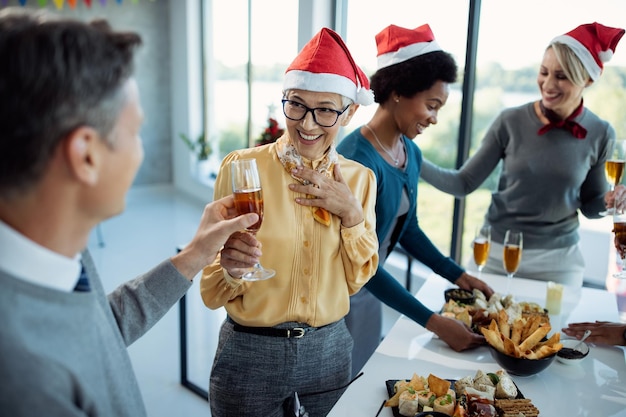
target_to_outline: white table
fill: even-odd
[[[435,336],[411,320],[402,316],[393,327],[363,369],[364,374],[350,386],[329,414],[332,417],[374,417],[382,403],[388,396],[385,385],[385,380],[408,379],[415,373],[426,377],[430,373],[446,379],[455,379],[474,374],[479,369],[489,373],[501,369],[492,358],[488,348],[483,347],[463,352],[455,352]],[[556,361],[548,368],[540,373],[529,377],[512,376],[524,396],[531,399],[538,408],[542,417],[581,416],[626,416],[626,370],[625,351],[622,347],[592,346],[589,356],[581,364],[568,366]],[[561,316],[550,316],[554,331],[560,331],[561,325],[568,322],[601,320],[618,321],[618,313],[615,295],[603,290],[583,288],[577,303],[576,296],[568,293]],[[453,285],[437,275],[432,275],[415,295],[430,308],[437,312],[444,303],[443,291]],[[517,278],[513,278],[510,291],[518,301],[532,301],[544,306],[546,287],[544,282]],[[505,292],[505,277],[483,274],[482,279],[489,283],[496,292]],[[393,416],[390,408],[385,408],[379,416]]]

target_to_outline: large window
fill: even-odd
[[[428,23],[441,47],[452,54],[456,60],[460,71],[457,83],[452,86],[451,93],[446,106],[439,112],[437,125],[429,127],[423,134],[416,137],[415,141],[429,158],[446,162],[455,160],[456,155],[462,95],[461,91],[468,29],[469,0],[442,0],[435,2],[408,0],[386,0],[383,8],[377,0],[361,0],[348,3],[346,43],[353,53],[358,64],[362,66],[367,75],[371,76],[376,71],[376,57],[377,53],[375,35],[390,24],[412,28]],[[421,183],[418,195],[418,213],[421,227],[444,254],[450,251],[450,238],[452,231],[452,217],[454,198],[438,192],[427,184]],[[370,119],[376,108],[376,104],[367,107],[361,106],[347,129],[348,132],[359,127]]]
[[[267,124],[269,116],[279,116],[283,73],[297,53],[298,11],[298,2],[291,0],[204,0],[203,11],[205,78],[205,124],[208,138],[213,151],[209,160],[209,180],[214,177],[224,156],[233,150],[252,146]],[[282,123],[282,117],[275,117]]]
[[[588,0],[528,0],[515,2],[496,0],[475,1],[480,7],[476,77],[472,115],[470,157],[478,147],[489,125],[502,109],[538,99],[539,95],[536,80],[538,68],[546,46],[553,37],[567,32],[580,24],[597,21],[610,26],[625,27],[626,3],[622,0],[596,0],[590,8]],[[454,167],[457,159],[461,95],[465,58],[470,1],[450,0],[444,1],[386,0],[383,8],[377,0],[349,1],[347,16],[347,44],[369,76],[376,68],[376,48],[374,35],[391,23],[410,28],[426,23],[430,25],[440,45],[455,56],[461,72],[447,105],[440,111],[438,124],[428,128],[426,132],[415,139],[426,158],[444,167]],[[623,104],[626,99],[626,46],[623,39],[613,59],[606,67],[602,78],[585,92],[585,104],[601,117],[611,122],[620,137],[626,138],[626,117],[623,111]],[[419,189],[418,213],[421,227],[444,254],[450,251],[454,198],[440,192],[422,181]],[[459,258],[464,265],[470,253],[470,243],[476,226],[482,223],[498,174],[497,170],[480,188],[465,199],[464,230]],[[360,108],[348,130],[353,129],[369,120],[376,106]]]
[[[475,152],[491,122],[502,109],[537,99],[536,74],[545,48],[553,37],[564,33],[583,23],[597,21],[610,26],[624,27],[626,12],[626,2],[622,0],[596,0],[590,8],[588,0],[528,0],[515,2],[458,0],[386,0],[381,8],[379,0],[319,0],[313,3],[311,15],[297,11],[303,0],[204,0],[205,114],[207,135],[212,144],[211,169],[214,176],[222,157],[232,150],[253,145],[273,113],[281,125],[284,119],[280,111],[281,86],[284,70],[297,53],[299,32],[323,13],[334,14],[327,21],[337,18],[344,23],[339,29],[358,63],[369,76],[376,70],[375,34],[391,23],[412,28],[428,22],[441,46],[456,58],[460,71],[458,81],[453,87],[449,101],[439,114],[439,122],[415,139],[427,159],[445,167],[454,167],[457,160],[463,81],[470,7],[480,5],[475,91],[472,107],[470,157]],[[585,92],[585,104],[601,117],[611,122],[620,137],[626,137],[626,118],[623,112],[623,104],[626,97],[626,47],[623,39],[612,61],[608,64],[602,79]],[[444,254],[451,251],[454,198],[422,182],[419,191],[418,212],[421,226]],[[464,226],[459,258],[464,264],[475,227],[482,222],[497,178],[497,170],[480,188],[465,199]],[[375,109],[373,105],[360,108],[342,134],[347,134],[369,120]]]
[[[553,37],[566,33],[581,24],[596,21],[609,26],[624,27],[626,23],[626,2],[619,0],[596,0],[591,8],[588,0],[560,0],[556,1],[528,0],[517,2],[503,2],[499,0],[482,0],[477,55],[477,74],[473,113],[472,139],[470,155],[477,149],[490,123],[502,109],[539,99],[540,95],[536,81],[538,70],[546,47]],[[618,136],[626,137],[626,116],[620,111],[626,98],[626,48],[623,40],[612,60],[608,64],[601,79],[584,92],[585,105],[616,128]],[[481,189],[467,196],[463,242],[464,253],[470,256],[469,246],[476,226],[482,223],[484,215],[490,202],[490,192],[496,188],[497,171],[484,183]],[[450,167],[454,165],[453,161],[436,161]]]

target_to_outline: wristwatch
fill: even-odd
[[[626,347],[626,325],[625,328],[623,335],[623,343]]]

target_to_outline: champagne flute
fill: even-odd
[[[247,228],[247,232],[256,235],[261,226],[264,212],[264,208],[261,184],[257,166],[256,159],[241,159],[232,161],[231,166],[232,189],[234,194],[234,201],[236,209],[239,214],[254,213],[258,214],[259,220],[253,225]],[[241,278],[247,281],[257,281],[270,278],[275,275],[275,271],[270,269],[266,269],[258,262],[251,270],[245,273]]]
[[[621,249],[617,251],[622,261],[622,269],[612,276],[616,278],[626,278],[626,271],[623,269],[624,261],[626,257],[626,212],[623,201],[619,202],[616,199],[615,203],[613,217],[613,233],[615,234],[615,238],[614,242],[616,247],[619,246]]]
[[[626,161],[626,155],[625,140],[617,140],[614,145],[611,153],[605,164],[605,173],[606,179],[609,184],[611,193],[615,188],[622,180],[624,173]],[[615,213],[615,208],[610,208],[600,213],[602,216],[613,214]]]
[[[484,225],[477,228],[476,231],[475,237],[473,241],[473,250],[474,260],[478,270],[478,275],[480,279],[483,268],[487,262],[490,248],[491,234],[491,225]]]
[[[509,293],[511,283],[513,276],[517,271],[522,258],[523,236],[521,231],[507,230],[505,234],[503,256],[503,265],[507,275],[507,289],[505,295]]]

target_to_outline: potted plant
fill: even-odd
[[[194,140],[190,139],[187,135],[183,133],[179,134],[179,136],[187,146],[191,152],[195,155],[198,161],[203,161],[207,160],[212,152],[211,147],[209,143],[206,139],[204,132],[203,132]]]
[[[261,134],[255,141],[255,146],[259,146],[274,142],[284,134],[284,129],[280,128],[276,119],[269,117],[268,120],[268,125]]]

